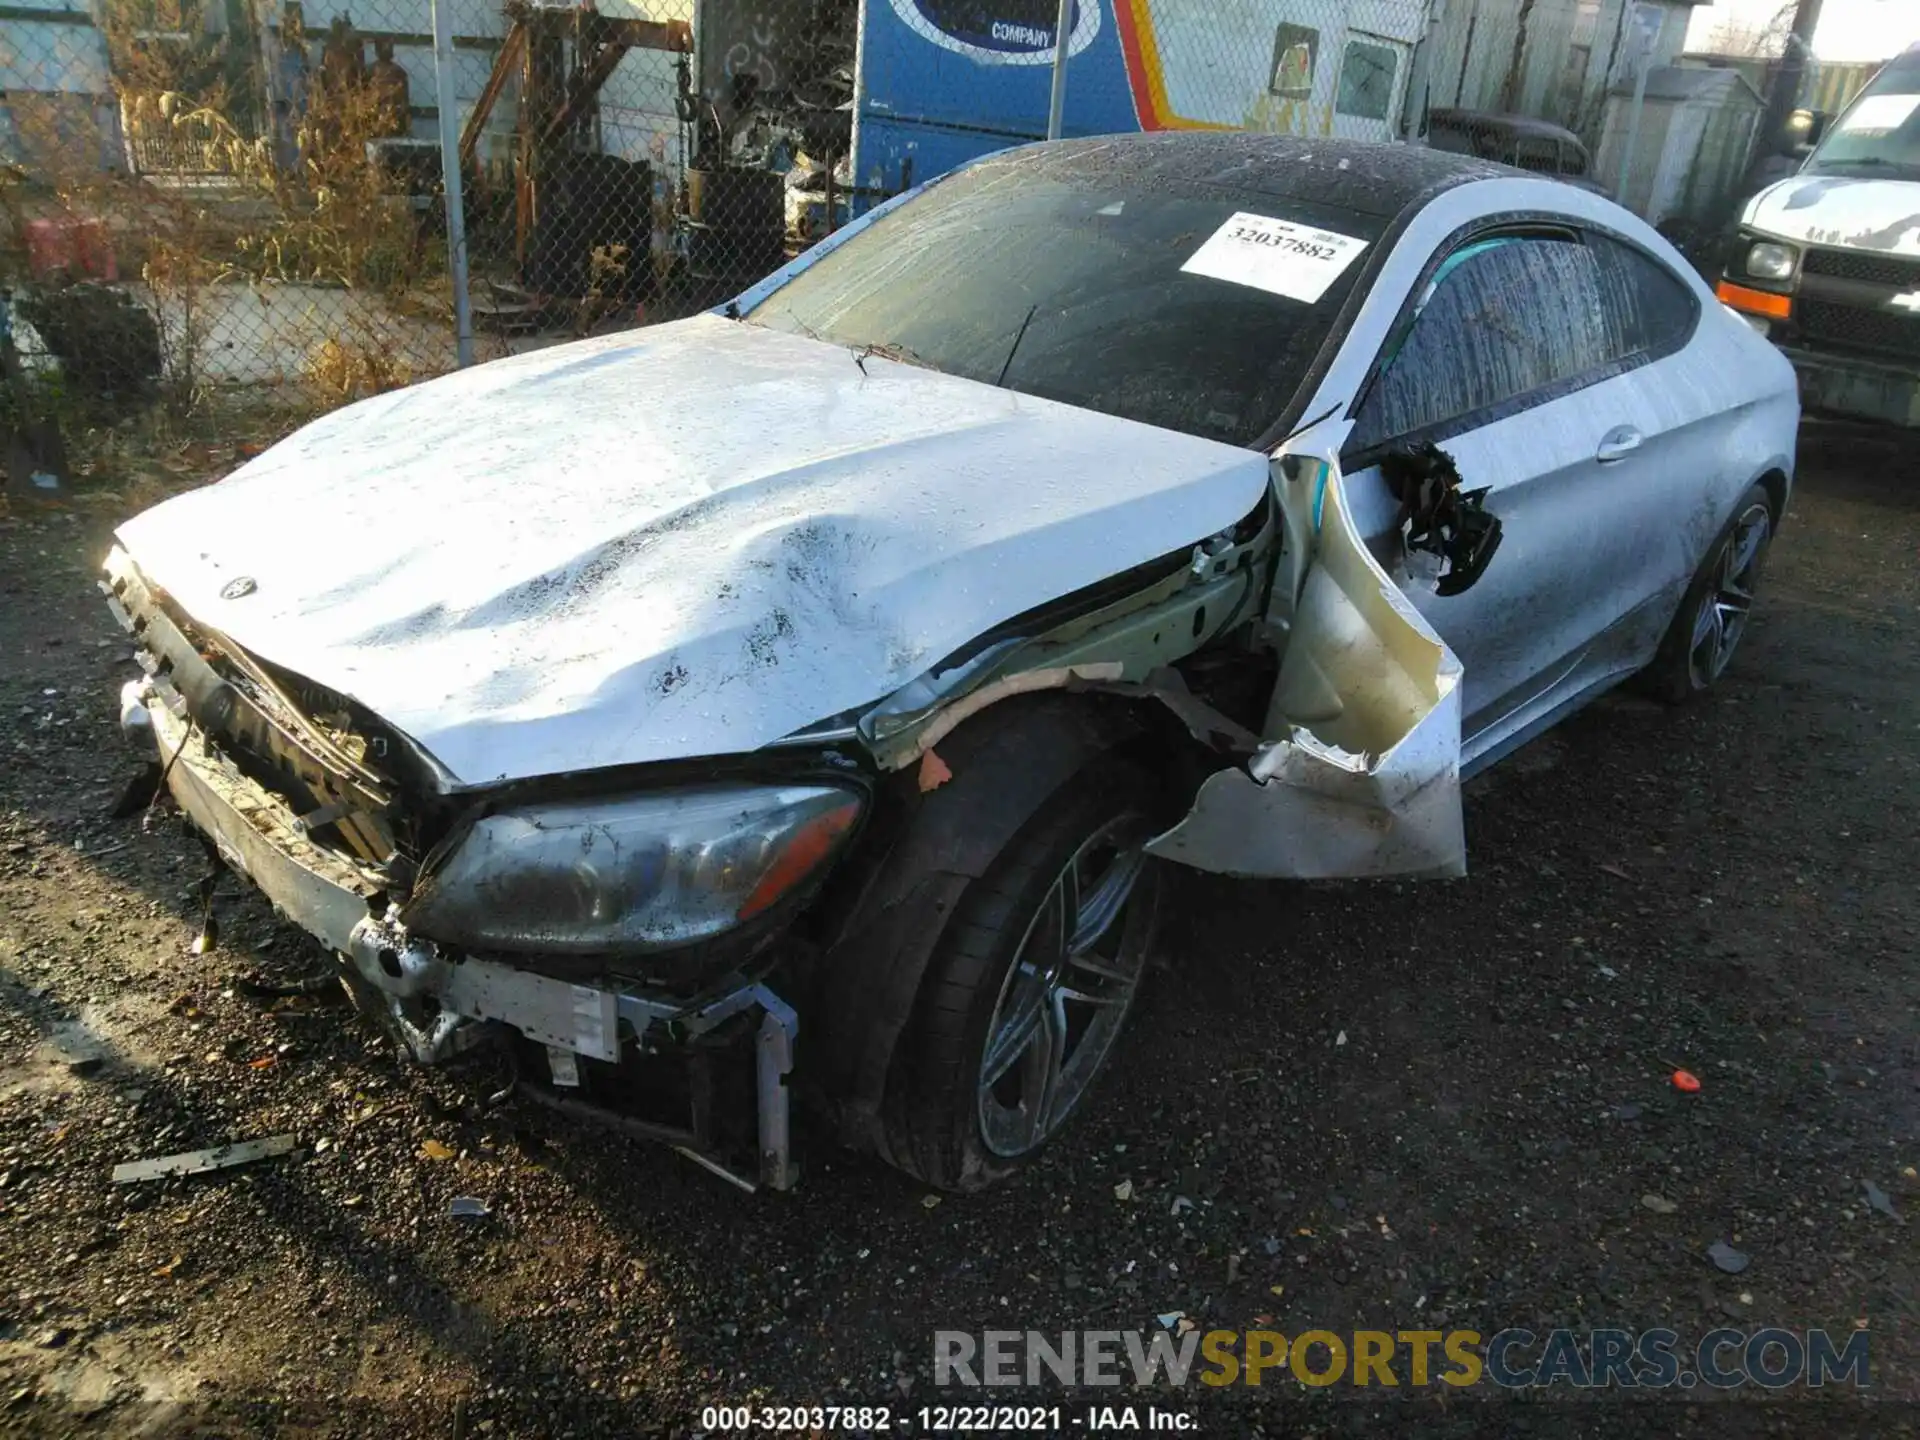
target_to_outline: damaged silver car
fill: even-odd
[[[328,415],[209,488],[171,500],[121,527],[106,584],[144,659],[122,713],[155,738],[165,788],[219,854],[329,950],[357,1003],[423,1064],[482,1047],[510,1057],[522,1095],[668,1143],[745,1184],[793,1184],[792,1105],[803,1102],[841,1137],[937,1187],[975,1189],[1031,1159],[1086,1101],[1141,989],[1165,864],[1253,877],[1463,874],[1460,780],[1629,676],[1676,701],[1714,685],[1738,643],[1792,476],[1797,407],[1792,371],[1645,224],[1598,196],[1481,161],[1404,147],[1195,132],[1058,143],[991,157],[882,206],[715,313],[488,364]]]

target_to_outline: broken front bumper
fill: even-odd
[[[627,1047],[647,1047],[662,1034],[679,1044],[759,1012],[754,1041],[759,1182],[781,1190],[793,1184],[787,1083],[798,1025],[794,1011],[765,985],[745,983],[693,1006],[568,982],[492,961],[446,954],[429,941],[410,936],[387,916],[381,880],[337,853],[315,844],[298,829],[288,808],[205,741],[184,714],[184,704],[158,681],[143,695],[167,786],[180,807],[231,867],[246,875],[284,915],[340,957],[356,999],[367,1004],[420,1064],[438,1063],[487,1037],[490,1026],[506,1026],[545,1049],[555,1087],[578,1087],[581,1058],[618,1065]],[[534,1089],[533,1096],[569,1113],[604,1120],[649,1139],[665,1141],[700,1163],[752,1187],[713,1154],[699,1121],[685,1128],[643,1122],[552,1090]]]

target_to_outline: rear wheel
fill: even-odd
[[[1109,1058],[1144,979],[1159,890],[1159,871],[1143,848],[1154,832],[1148,778],[1129,767],[1119,765],[1072,781],[1032,819],[966,893],[929,969],[887,1093],[888,1149],[897,1164],[929,1183],[955,1190],[980,1189],[1035,1156],[1077,1112]]]
[[[1755,484],[1746,492],[1694,577],[1655,658],[1642,677],[1647,690],[1670,703],[1681,703],[1712,688],[1725,672],[1746,629],[1756,589],[1775,524],[1770,498],[1764,487]]]

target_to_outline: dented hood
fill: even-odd
[[[993,625],[1231,526],[1258,502],[1268,481],[1263,455],[1021,394],[710,315],[503,360],[347,408],[310,425],[216,485],[172,499],[124,524],[118,535],[135,562],[191,616],[269,661],[350,696],[412,737],[464,784],[676,758],[744,752],[887,694]]]
[[[1768,187],[1748,202],[1743,218],[1746,225],[1765,233],[1798,242],[1906,255],[1920,255],[1920,182],[1827,175],[1800,174]]]

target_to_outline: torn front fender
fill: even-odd
[[[1278,594],[1270,612],[1288,634],[1261,745],[1244,767],[1216,772],[1203,783],[1186,818],[1148,844],[1149,853],[1204,870],[1249,877],[1456,876],[1466,873],[1459,776],[1461,665],[1375,560],[1353,525],[1337,466],[1328,458],[1295,457],[1282,467],[1281,502],[1290,517],[1289,536],[1310,536],[1312,550],[1296,594]]]

